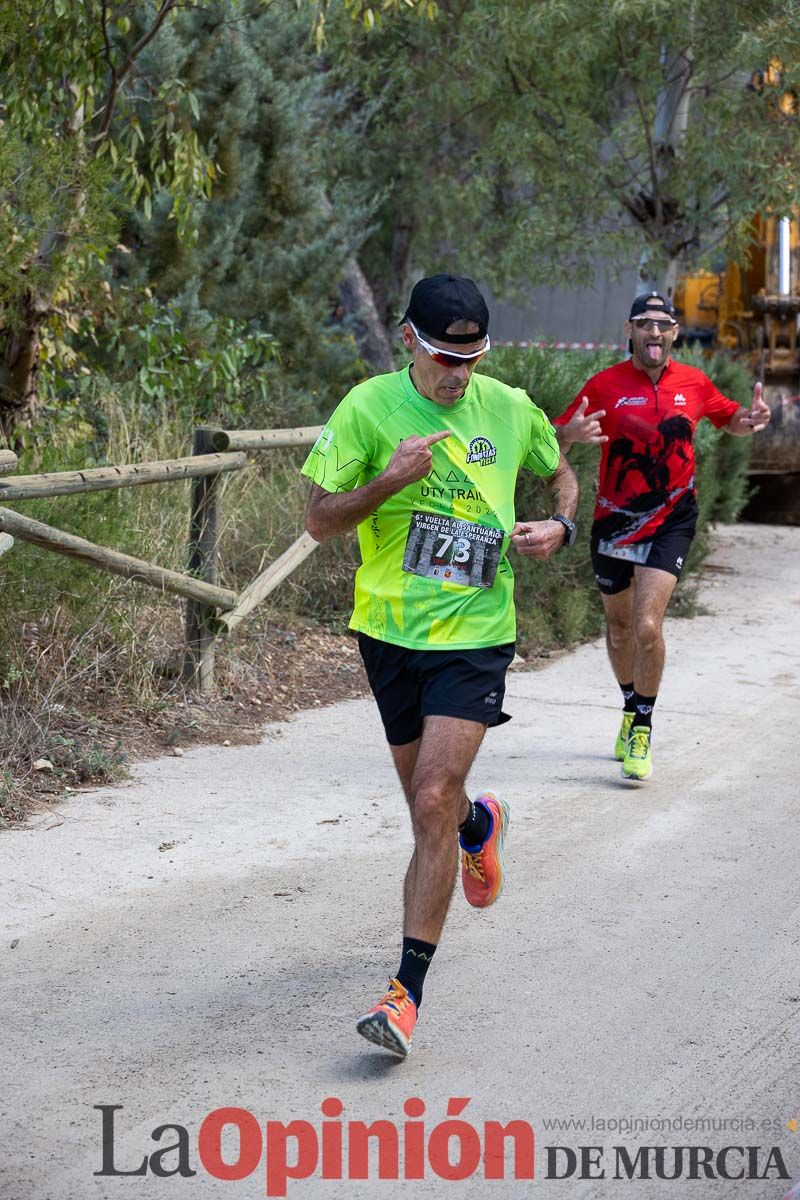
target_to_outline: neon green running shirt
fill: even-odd
[[[400,441],[450,428],[452,435],[432,445],[432,473],[384,501],[358,528],[362,564],[356,573],[354,609],[349,627],[380,640],[419,650],[480,648],[513,642],[516,632],[512,570],[506,554],[515,519],[514,498],[518,469],[524,465],[542,477],[553,475],[561,455],[552,425],[522,389],[512,388],[486,375],[472,374],[463,398],[445,407],[417,393],[407,369],[373,378],[353,388],[334,411],[302,467],[302,473],[329,493],[346,492],[371,481],[384,470]]]

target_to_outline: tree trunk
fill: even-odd
[[[45,315],[33,296],[29,295],[24,302],[14,327],[6,329],[0,364],[0,432],[9,440],[18,426],[35,418],[37,407],[37,382],[41,333]]]
[[[672,301],[681,263],[680,256],[670,252],[669,221],[679,224],[685,222],[685,215],[677,210],[669,193],[669,184],[676,160],[679,158],[689,119],[693,58],[690,45],[685,50],[674,52],[664,49],[665,62],[665,84],[659,95],[652,136],[656,165],[656,176],[652,218],[653,230],[668,256],[656,280],[648,270],[648,254],[644,251],[640,265],[641,291],[655,290]],[[691,30],[694,14],[692,6],[689,24]]]
[[[651,291],[657,292],[668,300],[673,300],[676,283],[681,264],[681,260],[677,257],[670,258],[656,276],[648,271],[648,261],[646,255],[643,255],[640,265],[640,283],[639,290],[641,294]]]
[[[389,327],[396,322],[407,301],[409,290],[410,266],[413,241],[414,225],[411,221],[400,219],[395,227],[392,244],[390,264],[391,275],[387,289],[387,300],[385,316],[385,324]]]
[[[340,283],[339,288],[342,305],[347,316],[354,320],[355,327],[354,332],[359,351],[370,366],[382,372],[391,372],[396,369],[387,331],[381,321],[372,290],[356,259],[353,255],[347,260],[344,276]],[[333,207],[325,192],[321,194],[322,209],[328,217],[333,215]]]
[[[355,320],[354,332],[360,352],[370,366],[382,372],[391,372],[395,370],[394,359],[386,331],[380,320],[371,287],[354,257],[347,262],[345,275],[339,286],[341,301],[347,315]]]
[[[680,260],[674,256],[668,261],[661,274],[661,285],[659,290],[664,297],[671,301],[674,299],[674,295],[680,264]]]

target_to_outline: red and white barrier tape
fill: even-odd
[[[509,347],[567,350],[607,350],[622,351],[627,349],[626,344],[583,341],[568,342],[564,341],[537,341],[523,340],[505,341],[493,341],[493,345]]]

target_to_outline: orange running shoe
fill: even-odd
[[[376,1005],[357,1021],[356,1029],[363,1037],[400,1058],[404,1058],[408,1055],[412,1036],[418,1014],[417,1006],[409,993],[397,979],[391,978],[389,984],[389,990]]]
[[[461,847],[462,883],[465,896],[470,905],[480,908],[488,907],[496,901],[503,887],[503,867],[502,860],[504,839],[510,818],[509,804],[489,792],[485,792],[476,799],[475,803],[482,803],[489,811],[493,824],[485,841],[478,851],[469,851]]]

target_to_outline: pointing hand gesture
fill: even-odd
[[[769,422],[771,414],[770,409],[762,395],[763,388],[761,382],[756,382],[754,389],[752,403],[748,412],[742,419],[742,424],[750,426],[753,433],[763,430]]]
[[[418,481],[429,474],[432,464],[431,447],[436,443],[450,436],[451,430],[444,430],[425,436],[413,435],[403,440],[395,450],[383,473],[385,479],[391,483],[395,492],[410,484]]]
[[[589,398],[584,395],[572,418],[563,429],[565,440],[571,444],[576,442],[596,444],[608,442],[608,437],[602,434],[600,419],[606,415],[606,410],[597,410],[587,416],[587,409],[589,405]]]

